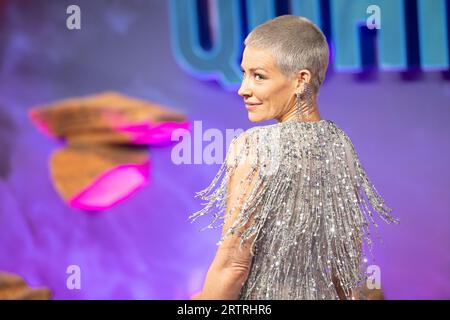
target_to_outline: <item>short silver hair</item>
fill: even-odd
[[[312,73],[310,85],[316,94],[325,78],[329,60],[329,50],[326,38],[322,32],[316,25],[306,18],[292,15],[282,15],[268,21],[258,26],[249,33],[244,42],[244,45],[254,47],[260,49],[266,49],[270,51],[274,58],[276,64],[283,74],[290,78],[294,77],[301,69],[307,69]]]

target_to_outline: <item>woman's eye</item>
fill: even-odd
[[[263,76],[259,74],[255,74],[256,81],[257,80],[262,80],[265,78]]]

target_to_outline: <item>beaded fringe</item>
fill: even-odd
[[[191,222],[204,215],[212,215],[212,221],[201,230],[222,227],[225,213],[231,215],[238,209],[236,220],[220,239],[218,246],[227,237],[238,230],[246,230],[240,234],[242,245],[252,237],[253,261],[249,276],[241,291],[240,299],[339,299],[333,278],[337,280],[347,299],[351,299],[363,284],[367,277],[362,260],[365,246],[372,250],[370,226],[378,227],[374,217],[378,216],[387,223],[398,223],[369,179],[348,136],[329,119],[316,122],[304,122],[290,120],[278,124],[253,127],[233,139],[228,150],[226,159],[208,187],[196,193],[196,197],[206,201],[203,208],[189,216]],[[249,165],[236,190],[227,190],[236,169],[245,163]],[[240,196],[232,207],[226,210],[227,200],[234,191]]]

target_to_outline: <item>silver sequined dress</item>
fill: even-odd
[[[365,283],[367,277],[363,260],[365,248],[371,248],[371,229],[377,229],[376,217],[388,223],[400,222],[390,215],[391,209],[386,206],[382,198],[370,181],[348,136],[332,121],[301,122],[295,118],[278,124],[252,127],[234,138],[229,147],[226,159],[209,186],[195,195],[206,201],[201,210],[190,215],[191,222],[206,214],[213,220],[203,229],[222,227],[224,213],[238,211],[237,218],[218,244],[231,233],[240,230],[241,244],[251,237],[254,241],[252,266],[247,280],[241,290],[240,299],[339,299],[333,279],[337,279],[347,298]],[[235,190],[227,190],[234,173],[244,163],[248,169]],[[241,196],[227,212],[227,199],[233,191]]]

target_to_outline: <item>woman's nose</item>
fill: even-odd
[[[243,96],[241,97],[246,97],[251,95],[251,93],[250,89],[246,83],[245,78],[242,82],[240,87],[238,91],[238,95]]]

